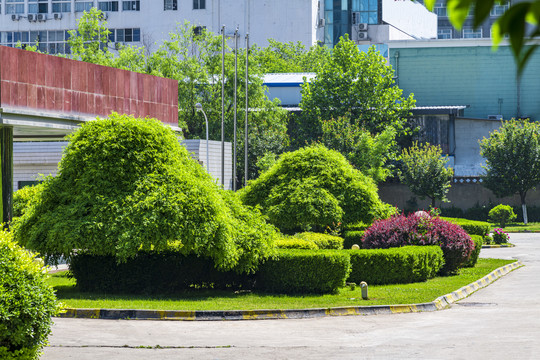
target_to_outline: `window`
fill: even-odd
[[[15,47],[19,44],[23,48],[29,45],[33,46],[38,45],[38,50],[51,54],[70,54],[70,48],[66,41],[69,37],[68,31],[60,30],[55,31],[31,31],[9,32],[0,32],[0,45]]]
[[[452,39],[452,29],[448,28],[446,29],[438,29],[438,34],[437,38],[440,39]]]
[[[193,0],[193,9],[205,9],[205,0]]]
[[[177,0],[164,0],[164,10],[177,10]]]
[[[111,41],[120,42],[140,42],[140,29],[138,28],[134,28],[132,29],[129,28],[125,29],[116,29],[115,31],[111,31],[113,40]],[[109,39],[111,39],[111,36],[109,36]]]
[[[482,38],[482,30],[481,28],[477,29],[469,28],[464,28],[463,31],[463,38]]]
[[[24,0],[7,0],[6,3],[6,14],[22,14],[25,12],[24,9]]]
[[[352,14],[353,19],[352,19],[355,24],[359,23],[378,24],[378,0],[352,0],[352,4],[351,8],[353,13]]]
[[[75,0],[75,12],[80,12],[89,11],[93,6],[93,1],[81,0]]]
[[[503,2],[499,4],[496,3],[492,8],[490,12],[491,17],[492,16],[496,16],[497,17],[502,15],[509,7],[509,2],[507,1],[508,2]]]
[[[193,29],[193,34],[194,36],[198,36],[202,35],[204,29],[206,29],[206,27],[204,26],[194,26]]]
[[[434,7],[434,13],[437,14],[438,17],[446,17],[448,16],[447,13],[446,3],[444,2],[437,2]]]
[[[52,3],[52,12],[55,13],[67,12],[71,12],[71,0],[53,0]]]
[[[28,3],[28,13],[32,14],[41,13],[48,13],[48,0],[29,0]]]
[[[98,4],[98,9],[102,11],[109,12],[117,12],[118,10],[118,1],[99,1]]]
[[[122,1],[122,10],[125,11],[140,11],[140,1]]]

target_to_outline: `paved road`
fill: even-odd
[[[529,359],[540,359],[540,345],[540,234],[511,234],[511,240],[518,247],[505,249],[483,249],[481,257],[518,258],[526,265],[456,304],[451,309],[435,312],[392,315],[357,316],[296,320],[277,320],[214,322],[136,321],[56,319],[50,339],[51,346],[45,349],[44,359],[305,359]]]

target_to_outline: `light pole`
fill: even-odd
[[[208,140],[209,136],[208,127],[208,120],[205,112],[203,109],[202,104],[196,102],[195,107],[197,111],[201,111],[203,114],[205,119],[206,129],[206,163],[207,171],[210,175],[209,168],[209,149]]]

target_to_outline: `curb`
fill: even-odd
[[[81,309],[67,308],[57,317],[64,318],[104,319],[117,320],[165,320],[188,321],[216,321],[285,319],[294,319],[317,318],[331,316],[366,315],[391,314],[435,311],[447,308],[453,303],[466,297],[478,290],[489,285],[496,280],[523,265],[519,260],[515,262],[499,268],[482,278],[449,294],[444,295],[428,303],[404,305],[351,306],[344,307],[326,308],[270,310],[237,310],[221,311],[203,310],[199,311],[149,310],[103,309]]]
[[[516,247],[514,246],[516,245],[508,243],[510,244],[506,244],[490,245],[482,245],[482,249],[487,248],[485,249],[494,248],[507,248]]]

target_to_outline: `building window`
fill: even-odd
[[[128,28],[126,29],[121,29],[111,30],[111,34],[109,36],[109,40],[113,41],[114,42],[123,42],[121,43],[130,42],[140,42],[140,28]]]
[[[28,13],[32,14],[41,13],[39,14],[48,13],[48,0],[29,0],[28,3]]]
[[[434,13],[437,14],[438,17],[448,17],[447,12],[446,3],[444,2],[437,2],[434,7]]]
[[[93,6],[93,1],[81,0],[75,0],[75,12],[79,12],[90,11],[90,10]]]
[[[122,10],[125,11],[140,11],[140,1],[123,1],[122,4]]]
[[[194,10],[201,9],[205,9],[205,0],[193,0],[193,8]]]
[[[440,39],[452,39],[452,29],[451,29],[447,28],[449,29],[438,29],[438,34],[437,38]]]
[[[118,10],[118,1],[100,1],[98,4],[98,9],[105,12],[117,12]]]
[[[52,12],[54,13],[71,12],[71,0],[53,0],[52,3]]]
[[[177,10],[177,0],[164,0],[164,10]]]
[[[12,47],[16,47],[19,46],[23,48],[29,45],[33,46],[37,46],[40,51],[51,54],[70,54],[70,49],[67,40],[69,37],[68,31],[62,30],[56,31],[31,31],[9,32],[0,32],[0,45]]]
[[[498,4],[496,3],[492,8],[489,15],[497,17],[503,15],[504,12],[509,9],[509,3],[508,1]]]
[[[482,38],[482,29],[480,28],[476,29],[470,28],[464,28],[463,31],[463,38]]]
[[[206,26],[194,26],[193,29],[193,35],[196,36],[201,36],[206,28]]]
[[[352,23],[355,24],[361,23],[374,24],[378,24],[378,0],[352,0],[351,8],[352,12]],[[343,2],[340,7],[343,8]]]
[[[22,14],[25,12],[24,9],[24,0],[7,0],[6,3],[6,14]]]

